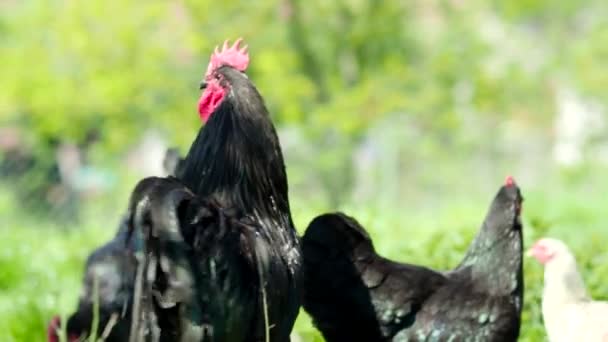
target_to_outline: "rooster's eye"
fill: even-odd
[[[221,75],[219,74],[215,74],[216,81],[217,80],[221,80]]]

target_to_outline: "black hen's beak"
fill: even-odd
[[[206,88],[207,84],[206,81],[201,81],[199,85],[199,89],[201,89],[201,90]]]

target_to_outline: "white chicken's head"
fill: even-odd
[[[560,256],[566,256],[571,254],[567,246],[561,241],[557,239],[551,238],[542,238],[534,243],[534,245],[528,250],[527,255],[534,257],[537,261],[543,265],[545,265]]]

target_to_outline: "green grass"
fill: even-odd
[[[64,227],[30,218],[21,213],[9,195],[0,191],[0,210],[2,221],[0,228],[0,341],[44,341],[47,322],[56,314],[66,315],[76,306],[84,262],[91,250],[109,239],[115,233],[119,216],[105,217],[91,213],[86,214],[92,218],[79,227]],[[425,265],[440,269],[448,269],[458,264],[467,246],[475,234],[496,189],[490,189],[486,195],[469,198],[445,198],[440,201],[446,206],[420,208],[403,204],[399,212],[384,208],[344,208],[349,213],[356,217],[368,228],[378,250],[384,255],[397,260]],[[570,245],[576,256],[590,292],[597,298],[608,299],[608,230],[604,225],[603,218],[607,202],[602,196],[606,189],[599,186],[592,189],[581,188],[543,192],[524,189],[524,213],[525,245],[529,246],[537,238],[547,235],[563,239]],[[540,294],[542,287],[542,268],[530,260],[525,261],[525,303],[520,341],[541,341],[545,339],[540,310]],[[304,341],[322,341],[303,310],[296,324],[296,331]],[[301,230],[321,210],[301,209],[293,199],[294,219]]]

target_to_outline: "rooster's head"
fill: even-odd
[[[232,46],[229,46],[228,41],[225,41],[221,50],[217,47],[212,55],[204,78],[199,88],[204,89],[198,104],[199,115],[204,122],[207,122],[211,115],[222,102],[230,87],[230,83],[226,78],[222,70],[224,66],[238,71],[244,73],[248,66],[249,62],[249,56],[247,50],[247,46],[239,47],[243,40],[239,38]]]

